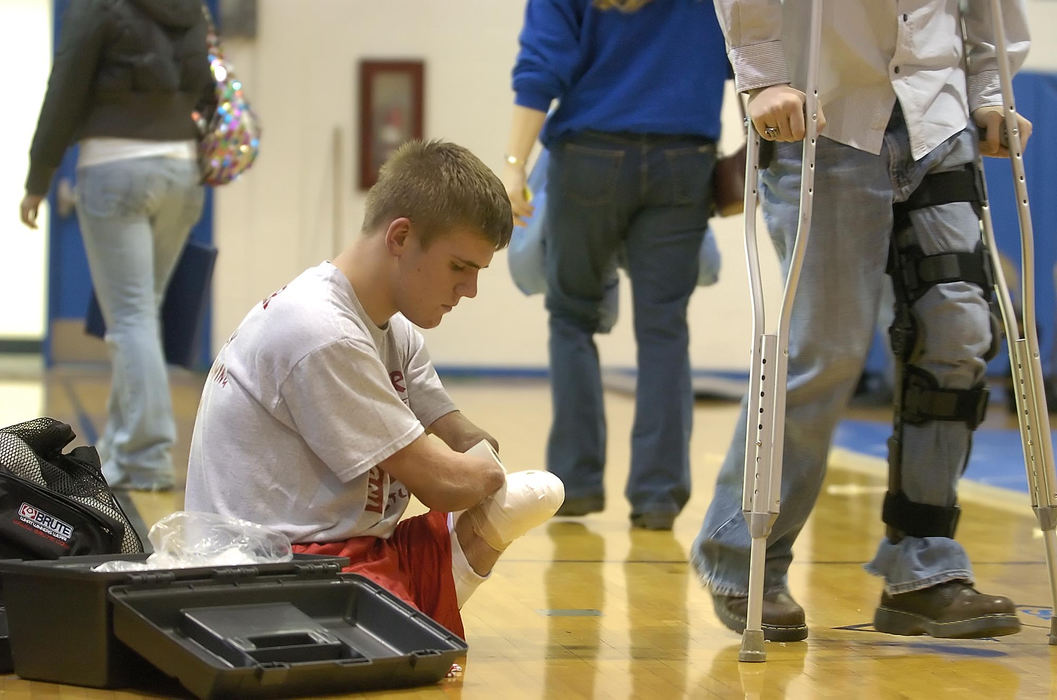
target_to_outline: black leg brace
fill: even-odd
[[[890,541],[897,542],[905,535],[917,537],[953,537],[960,512],[958,505],[947,507],[913,502],[908,499],[901,487],[904,424],[919,425],[932,420],[962,421],[973,431],[984,420],[989,392],[983,382],[967,390],[943,389],[931,374],[909,363],[917,343],[917,327],[910,307],[934,285],[954,281],[968,281],[981,287],[988,302],[992,303],[993,282],[989,259],[982,242],[972,252],[925,255],[917,245],[899,249],[896,234],[911,226],[910,215],[911,210],[960,201],[970,201],[978,211],[983,198],[976,165],[967,165],[964,169],[928,175],[908,200],[894,206],[894,225],[887,271],[892,278],[895,300],[895,317],[889,331],[891,346],[895,359],[894,415],[893,434],[888,442],[889,482],[882,513]],[[985,359],[993,357],[998,348],[999,323],[992,322],[992,347]]]

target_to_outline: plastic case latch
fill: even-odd
[[[289,664],[283,663],[266,663],[255,666],[254,673],[258,678],[262,687],[276,686],[280,687],[285,684],[290,676],[291,668]]]
[[[127,582],[128,584],[142,587],[147,586],[167,586],[172,584],[175,579],[175,573],[172,571],[145,571],[129,573]]]
[[[316,562],[297,564],[296,569],[297,575],[302,578],[308,579],[317,578],[329,578],[341,572],[342,567],[342,563],[338,561],[329,561],[327,562]]]
[[[242,565],[244,566],[220,567],[214,570],[211,578],[216,581],[226,583],[241,581],[256,578],[260,573],[258,567],[251,565]]]

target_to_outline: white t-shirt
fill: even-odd
[[[308,270],[254,307],[218,354],[205,385],[192,436],[184,508],[235,516],[280,530],[294,542],[331,542],[362,535],[389,537],[409,502],[408,490],[376,465],[422,435],[426,427],[455,408],[437,376],[418,330],[402,315],[395,315],[384,328],[377,328],[364,311],[346,277],[328,261]]]
[[[104,164],[121,160],[152,157],[164,157],[185,160],[197,160],[197,143],[192,139],[177,141],[164,141],[101,137],[91,137],[80,140],[77,165],[78,168]]]

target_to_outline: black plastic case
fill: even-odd
[[[142,683],[156,669],[176,679],[197,697],[265,697],[331,693],[427,684],[442,679],[467,646],[459,637],[364,577],[339,572],[345,558],[296,555],[293,562],[266,565],[125,572],[95,572],[90,569],[108,559],[136,559],[125,554],[35,561],[0,561],[15,673],[24,678],[97,687],[118,687]]]

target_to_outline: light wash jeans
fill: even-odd
[[[692,420],[692,393],[688,345],[687,306],[698,279],[699,253],[709,214],[711,175],[715,160],[715,144],[704,137],[680,137],[582,132],[551,146],[547,182],[545,263],[553,419],[547,447],[547,468],[563,480],[568,498],[602,496],[606,449],[606,429],[599,357],[593,336],[604,322],[602,300],[618,251],[624,246],[632,291],[638,372],[631,443],[631,465],[625,492],[633,513],[680,513],[690,494],[689,443]]]
[[[975,159],[975,128],[969,127],[916,163],[912,158],[905,124],[898,106],[889,124],[881,153],[876,156],[822,137],[817,146],[812,227],[790,327],[787,404],[780,512],[768,541],[764,586],[767,593],[784,589],[794,542],[814,506],[825,472],[832,435],[860,375],[870,344],[878,314],[893,223],[892,204],[907,199],[927,173],[956,168]],[[920,331],[911,363],[931,373],[943,388],[967,389],[982,380],[991,336],[989,310],[980,288],[964,281],[934,286],[911,307]],[[741,419],[722,466],[713,499],[692,550],[692,563],[704,583],[717,595],[747,594],[750,540],[741,509],[744,462],[745,421]],[[948,507],[956,502],[956,487],[970,450],[971,432],[963,422],[933,421],[904,428],[902,486],[909,500]],[[886,589],[893,595],[956,579],[973,580],[968,558],[960,543],[945,537],[903,538],[897,545],[883,539],[868,570],[885,578]],[[761,177],[765,220],[786,271],[796,233],[802,145],[778,143],[774,162]],[[973,251],[980,239],[978,220],[969,203],[953,203],[912,212],[912,226],[896,241],[900,246],[918,244],[926,255],[949,251]]]
[[[204,193],[195,161],[151,156],[78,168],[77,212],[95,290],[107,329],[105,338],[112,364],[112,380],[107,409],[107,424],[97,445],[103,464],[103,473],[110,485],[152,490],[173,486],[171,451],[176,435],[166,365],[162,349],[159,312],[165,289],[191,228],[202,212]]]

